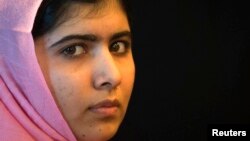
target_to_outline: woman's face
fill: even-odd
[[[48,33],[40,37],[35,40],[36,52],[40,66],[42,70],[48,85],[54,97],[57,104],[73,132],[78,140],[96,141],[107,140],[115,134],[125,114],[131,94],[134,80],[135,69],[131,49],[131,38],[129,25],[125,14],[121,9],[118,3],[113,3],[105,6],[97,12],[89,13],[91,9],[92,4],[71,4],[68,12],[72,12],[71,18]],[[71,11],[77,11],[78,14],[75,13]]]

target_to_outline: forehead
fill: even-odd
[[[122,2],[119,0],[96,0],[95,2],[87,3],[89,2],[70,1],[68,4],[67,8],[68,10],[68,14],[70,14],[74,13],[78,15],[81,14],[83,16],[88,17],[99,16],[103,15],[104,12],[107,11],[111,10],[116,11],[120,10],[123,11],[122,4],[121,6]]]
[[[69,5],[68,10],[65,11],[66,18],[65,19],[62,23],[57,26],[47,34],[51,36],[56,35],[59,39],[60,34],[62,36],[69,34],[85,34],[83,33],[90,34],[88,33],[99,35],[111,34],[123,30],[130,30],[128,22],[127,17],[120,4],[117,0],[104,0],[107,2],[103,3],[105,2],[98,4],[84,3],[78,2],[73,2]]]
[[[68,10],[65,11],[66,19],[63,23],[64,25],[69,24],[73,24],[78,22],[79,21],[86,21],[86,22],[90,21],[94,21],[103,20],[104,23],[106,19],[112,20],[112,18],[117,18],[120,20],[128,19],[127,18],[126,14],[124,11],[118,0],[101,0],[96,3],[89,3],[75,2],[71,2],[70,6],[69,4]]]

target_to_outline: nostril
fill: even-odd
[[[107,82],[105,82],[101,84],[101,87],[111,87],[111,83]]]

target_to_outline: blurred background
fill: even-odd
[[[133,93],[127,113],[123,123],[117,134],[113,139],[119,141],[177,141],[188,140],[207,141],[207,126],[210,124],[250,124],[250,78],[250,60],[249,56],[250,40],[250,11],[247,4],[240,1],[210,0],[175,0],[171,1],[155,0],[133,0],[132,3],[133,23],[132,27],[133,31],[133,50],[136,67],[137,68],[135,85]]]

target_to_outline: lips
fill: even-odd
[[[97,103],[97,104],[90,106],[89,110],[97,114],[106,115],[104,116],[109,116],[114,115],[117,111],[120,105],[120,103],[117,99],[113,100],[111,100],[107,99]]]

